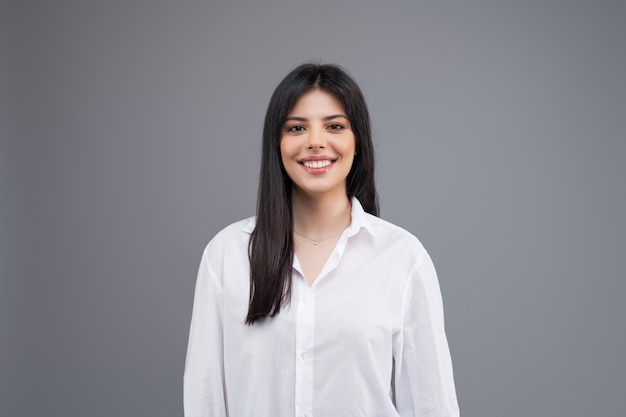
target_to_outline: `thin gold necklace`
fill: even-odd
[[[318,243],[325,241],[334,237],[340,234],[344,229],[343,229],[338,232],[333,234],[333,235],[320,239],[315,240],[303,234],[294,228],[294,232],[299,235],[309,240],[314,244],[312,245],[318,245]]]

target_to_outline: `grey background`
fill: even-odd
[[[313,59],[344,65],[364,90],[373,119],[383,217],[414,232],[431,252],[440,276],[461,411],[465,417],[581,416],[625,415],[626,336],[624,329],[626,202],[626,84],[626,6],[622,1],[478,1],[386,2],[278,1],[251,2],[79,1],[3,1],[0,10],[0,210],[0,416],[182,416],[182,375],[196,270],[204,244],[223,226],[254,213],[262,120],[270,94],[281,78],[298,63]]]

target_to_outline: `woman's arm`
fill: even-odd
[[[224,385],[222,312],[223,308],[223,289],[216,275],[211,268],[209,258],[209,245],[203,254],[197,277],[189,339],[184,375],[184,417],[227,417]]]
[[[403,306],[402,333],[401,340],[394,359],[395,368],[394,373],[395,400],[397,409],[401,417],[459,417],[459,412],[454,383],[451,359],[445,332],[442,300],[437,276],[430,257],[425,251],[410,276],[405,291]]]

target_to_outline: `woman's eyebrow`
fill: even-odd
[[[286,118],[285,121],[297,121],[304,122],[308,120],[309,119],[303,118],[305,117],[290,116]]]
[[[335,115],[330,115],[323,118],[324,121],[326,121],[338,118],[343,118],[347,120],[349,120],[347,116],[343,114],[333,114]],[[295,116],[290,116],[285,119],[285,121],[297,121],[304,122],[308,121],[308,119],[303,117]]]
[[[326,121],[331,120],[337,118],[343,118],[347,120],[349,120],[347,116],[343,114],[336,114],[334,115],[327,116],[322,120]]]

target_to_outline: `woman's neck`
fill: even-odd
[[[294,227],[297,232],[312,239],[322,239],[335,233],[339,233],[349,226],[351,221],[351,202],[345,194],[338,196],[326,195],[318,197],[309,195],[293,190],[292,195],[292,207],[293,211]]]

